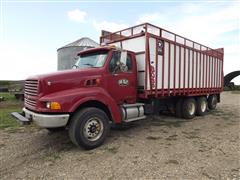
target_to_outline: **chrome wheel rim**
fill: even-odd
[[[207,107],[207,103],[204,101],[202,101],[200,107],[202,112],[205,112]]]
[[[102,136],[103,132],[103,124],[101,120],[99,118],[95,117],[93,118],[91,118],[85,123],[84,128],[84,132],[83,130],[84,137],[88,139],[90,141],[95,141],[97,140]]]
[[[190,115],[194,115],[195,111],[195,107],[196,108],[194,103],[189,103],[188,106],[188,110]]]

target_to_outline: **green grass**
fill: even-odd
[[[13,94],[11,94],[8,92],[0,92],[0,97],[4,97],[6,103],[6,101],[15,101],[16,101],[16,100]]]
[[[16,128],[20,127],[20,124],[11,116],[11,112],[20,112],[21,110],[21,108],[3,108],[5,109],[1,109],[0,112],[0,129],[11,128]]]
[[[3,129],[13,130],[17,129],[22,126],[11,116],[11,112],[21,112],[22,108],[22,102],[19,101],[15,99],[14,95],[13,95],[9,93],[0,93],[0,96],[4,97],[5,101],[0,102],[0,130]]]

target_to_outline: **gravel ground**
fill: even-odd
[[[105,143],[99,148],[89,151],[78,148],[71,144],[66,131],[55,133],[50,133],[44,129],[39,129],[35,127],[24,127],[17,131],[12,132],[4,130],[0,130],[0,179],[110,179],[198,179],[240,179],[240,147],[239,134],[240,126],[239,122],[240,118],[240,94],[234,94],[230,92],[224,92],[222,95],[222,101],[218,106],[217,110],[209,112],[205,117],[197,117],[192,120],[187,121],[170,116],[164,115],[157,117],[151,117],[146,120],[137,122],[123,130],[111,130],[110,134]]]

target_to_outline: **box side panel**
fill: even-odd
[[[220,70],[221,66],[221,62],[222,61],[218,60],[218,87],[221,87],[221,68]]]
[[[220,80],[219,76],[220,77],[219,69],[220,65],[220,62],[218,58],[217,65],[217,86],[219,89],[220,84],[219,82]]]
[[[203,82],[203,88],[206,88],[206,84],[207,72],[207,62],[206,55],[203,55],[204,71]]]
[[[191,50],[189,50],[189,55],[190,53],[189,58],[189,76],[188,74],[189,82],[189,86],[187,87],[192,88],[193,86],[192,87],[193,75],[193,51]]]
[[[140,52],[145,51],[145,41],[146,41],[144,36],[140,37],[134,38],[131,39],[122,41],[122,48],[125,49],[135,52]]]
[[[169,66],[168,68],[169,64],[169,59],[168,61],[169,57],[169,44],[168,42],[164,42],[164,89],[167,89],[168,87],[168,72]]]
[[[210,56],[206,55],[206,79],[205,88],[208,88],[209,86],[209,57]]]
[[[138,87],[139,85],[142,89],[145,85],[145,62],[144,64],[145,60],[145,53],[143,54],[136,55],[137,66],[138,74]]]
[[[179,55],[180,51],[180,47],[178,46],[176,46],[176,53],[175,68],[175,88],[178,89],[179,87],[179,78],[180,64],[180,53]]]
[[[208,88],[211,88],[212,86],[212,71],[213,73],[212,68],[213,68],[212,63],[212,57],[209,57],[209,64],[210,62],[209,69],[209,83]]]
[[[220,65],[221,75],[221,79],[220,86],[221,88],[223,86],[222,82],[223,83],[222,79],[223,77],[223,61],[220,61]]]
[[[196,69],[197,65],[196,58],[196,53],[194,50],[193,54],[193,58],[191,62],[192,62],[193,72],[192,70],[193,75],[192,79],[193,77],[192,82],[192,88],[196,88],[196,73],[197,67]]]
[[[111,43],[108,45],[115,45],[116,47],[125,49],[130,51],[137,52],[145,52],[145,36],[141,36],[141,37],[134,38],[126,40],[120,41],[122,42],[117,42]]]
[[[189,78],[190,74],[189,76],[190,70],[189,71],[190,66],[189,68],[189,63],[190,59],[189,61],[189,56],[190,52],[189,54],[189,49],[185,49],[186,53],[185,51],[185,70],[184,74],[185,80],[185,87],[183,88],[189,88],[189,81],[190,83]]]
[[[181,56],[181,59],[179,61],[181,66],[180,67],[180,73],[181,71],[180,76],[180,88],[183,88],[184,86],[184,74],[187,69],[187,65],[186,67],[187,63],[186,65],[186,59],[184,62],[184,49],[185,48],[181,47],[181,54],[180,52]],[[184,69],[184,65],[185,67],[185,72]]]
[[[201,78],[200,83],[200,88],[203,88],[204,78],[204,63],[203,54],[201,54],[201,65],[200,74]]]
[[[210,52],[206,50],[205,51],[184,46],[183,44],[175,44],[163,39],[149,36],[147,43],[145,37],[146,36],[132,38],[115,43],[111,43],[118,47],[132,51],[136,53],[137,66],[138,70],[138,86],[148,91],[152,89],[152,95],[156,95],[156,91],[160,97],[162,95],[167,96],[173,93],[179,95],[183,94],[186,95],[191,95],[203,93],[211,93],[217,90],[221,90],[222,84],[222,71],[223,61],[215,56]],[[159,54],[159,42],[163,42],[163,47]],[[149,65],[146,61],[146,54],[149,54]],[[144,52],[149,48],[149,52]],[[144,86],[147,81],[147,85],[145,88]],[[147,74],[147,80],[146,77],[146,72]]]
[[[214,65],[213,63],[214,67],[213,72],[214,75],[213,78],[214,76],[213,81],[213,87],[216,88],[216,61],[217,61],[215,57],[214,58]]]
[[[145,89],[150,90],[150,81],[152,81],[152,89],[155,89],[156,81],[156,75],[155,77],[156,69],[156,47],[157,49],[156,44],[156,39],[154,38],[149,38],[149,51],[150,61],[150,65],[153,70],[152,77],[149,76],[151,75],[148,76],[147,83],[147,88]],[[150,80],[151,79],[153,80]]]
[[[158,70],[157,81],[157,85],[158,89],[162,89],[162,67],[163,69],[162,65],[163,61],[162,55],[158,55]]]
[[[197,53],[197,80],[196,84],[197,82],[196,86],[199,90],[200,87],[201,75],[201,64],[200,53]]]
[[[222,87],[222,63],[224,62],[220,61],[219,62],[219,72],[220,70],[219,75],[219,79],[220,77],[219,82],[219,87]]]
[[[173,89],[174,87],[174,46],[172,43],[170,46],[170,72],[169,76],[170,76],[169,80],[170,86],[169,84],[170,89]]]

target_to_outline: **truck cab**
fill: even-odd
[[[61,71],[56,73],[34,76],[27,79],[25,83],[25,102],[23,110],[24,114],[24,122],[34,122],[39,126],[53,131],[60,128],[65,127],[69,128],[69,134],[71,139],[76,145],[91,148],[98,146],[102,143],[109,129],[109,123],[120,123],[124,120],[144,118],[142,104],[136,104],[137,96],[137,68],[135,55],[133,52],[120,49],[113,46],[105,46],[107,47],[96,48],[83,51],[78,54],[76,63],[73,67],[73,70]]]

